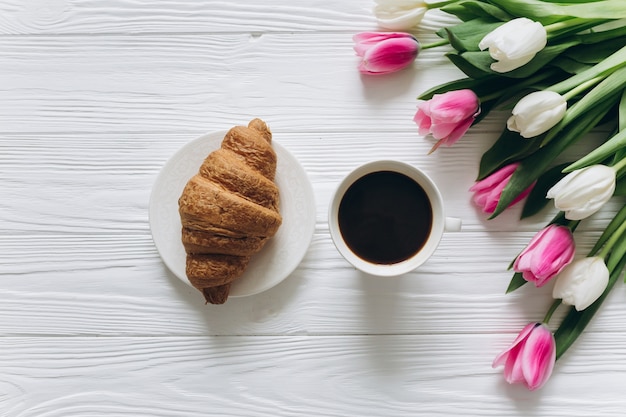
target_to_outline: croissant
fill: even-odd
[[[182,227],[182,240],[186,253],[186,274],[191,284],[203,293],[206,301],[213,304],[223,304],[227,300],[232,282],[243,274],[252,255],[260,251],[269,239],[275,235],[282,222],[279,210],[279,192],[274,180],[276,171],[277,157],[271,145],[272,135],[267,125],[261,119],[254,119],[246,126],[236,126],[229,130],[224,137],[220,148],[210,153],[203,162],[197,174],[188,181],[178,201]]]

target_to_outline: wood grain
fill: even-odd
[[[262,1],[231,2],[225,1],[196,1],[190,0],[153,2],[144,0],[121,0],[112,3],[104,0],[90,0],[78,2],[67,0],[31,0],[27,1],[7,0],[0,7],[0,33],[13,34],[122,33],[228,32],[301,31],[348,30],[361,30],[363,26],[371,26],[375,23],[368,6],[359,2],[347,2],[337,3],[326,0],[316,0],[300,4],[284,0],[268,2]]]
[[[621,416],[626,403],[620,390],[626,363],[621,347],[626,339],[626,288],[619,283],[585,334],[559,362],[550,382],[539,393],[508,385],[490,363],[527,322],[541,320],[552,299],[549,286],[539,289],[527,285],[513,294],[504,295],[511,273],[506,266],[555,212],[549,205],[534,218],[519,220],[520,205],[491,221],[473,205],[467,189],[474,183],[480,157],[499,136],[508,112],[495,112],[454,146],[427,155],[434,141],[419,135],[412,120],[418,94],[434,85],[463,76],[443,55],[447,47],[423,50],[411,68],[388,77],[359,76],[352,41],[353,33],[377,29],[370,4],[359,1],[270,1],[6,0],[0,3],[0,326],[0,415],[9,417],[102,416],[551,416]],[[148,214],[151,187],[164,164],[184,144],[205,133],[244,123],[253,116],[267,119],[277,140],[302,163],[314,187],[317,223],[312,243],[300,266],[280,285],[256,296],[230,299],[224,306],[205,305],[200,294],[167,271],[152,242]],[[391,280],[358,274],[336,251],[328,233],[327,208],[336,186],[349,171],[370,159],[399,159],[422,168],[440,186],[448,215],[463,219],[462,232],[445,234],[435,255],[419,270]],[[576,238],[580,257],[586,253],[623,200],[613,202],[579,227]],[[424,44],[437,39],[432,31],[451,21],[450,17],[431,11],[416,34]],[[598,130],[573,147],[560,160],[572,160],[595,146],[608,133]],[[555,328],[565,310],[559,309],[551,325]]]
[[[541,392],[532,393],[519,386],[508,386],[497,378],[499,371],[490,369],[492,357],[484,347],[499,348],[502,344],[494,335],[460,335],[324,337],[286,336],[278,338],[258,337],[89,338],[79,337],[49,339],[44,347],[37,338],[2,338],[0,354],[3,394],[0,404],[8,415],[27,417],[126,415],[167,416],[298,416],[305,415],[328,416],[360,415],[377,416],[447,416],[459,413],[465,416],[497,416],[504,412],[515,415],[559,416],[586,415],[575,411],[597,409],[599,403],[605,404],[603,416],[618,416],[626,402],[619,393],[619,388],[598,377],[598,371],[625,372],[623,366],[615,365],[615,357],[602,355],[603,347],[620,341],[608,333],[597,343],[584,342],[576,354],[581,361],[595,361],[596,369],[571,372],[575,367],[566,359],[558,365],[558,373]],[[603,392],[592,399],[587,393],[596,384]]]
[[[422,91],[437,83],[437,77],[453,78],[461,76],[460,72],[446,62],[440,51],[426,50],[413,68],[391,78],[359,77],[356,67],[358,61],[352,49],[352,34],[268,34],[256,39],[248,34],[131,36],[125,35],[95,36],[6,36],[1,44],[0,83],[0,119],[2,132],[169,132],[214,130],[256,116],[264,116],[274,127],[302,131],[331,131],[338,127],[352,131],[413,128],[412,116],[415,111],[415,97]],[[437,75],[423,69],[437,67]]]

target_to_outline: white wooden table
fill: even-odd
[[[513,294],[504,295],[511,273],[506,270],[511,259],[554,214],[549,208],[530,220],[519,221],[520,206],[489,222],[471,203],[467,189],[473,184],[480,156],[498,136],[506,114],[493,114],[456,145],[427,156],[433,139],[420,137],[412,120],[417,95],[429,87],[462,76],[443,56],[444,48],[424,51],[412,68],[388,77],[362,77],[357,73],[351,35],[376,28],[369,1],[335,1],[251,0],[239,2],[204,0],[2,0],[0,12],[0,416],[479,416],[622,416],[626,401],[626,289],[619,283],[582,338],[558,362],[551,380],[538,393],[504,383],[501,371],[490,368],[493,359],[528,321],[540,320],[551,302],[550,289],[524,288]],[[180,147],[202,134],[245,123],[254,116],[269,122],[276,140],[298,158],[312,182],[316,203],[316,228],[311,246],[298,269],[279,285],[256,296],[232,299],[222,306],[206,305],[200,294],[172,276],[154,248],[148,221],[148,202],[153,183],[163,165]],[[419,270],[391,280],[358,274],[334,249],[327,227],[327,207],[335,186],[353,167],[376,158],[398,159],[421,167],[440,185],[449,215],[464,219],[461,233],[445,235],[435,256]],[[580,253],[590,248],[616,207],[612,204],[577,230]],[[432,14],[417,33],[425,43],[436,39],[431,31],[447,19]]]

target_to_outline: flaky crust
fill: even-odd
[[[222,141],[220,149],[211,152],[204,161],[199,170],[187,183],[178,201],[182,227],[182,241],[187,254],[186,271],[190,283],[203,293],[207,302],[217,304],[225,302],[228,297],[231,283],[243,274],[251,256],[260,251],[267,241],[274,236],[283,221],[279,211],[279,191],[274,181],[277,159],[276,154],[271,145],[272,134],[264,121],[255,118],[247,126],[236,126],[229,130]]]

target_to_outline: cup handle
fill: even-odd
[[[461,218],[447,217],[445,218],[444,231],[447,232],[457,232],[461,230],[462,222]]]

